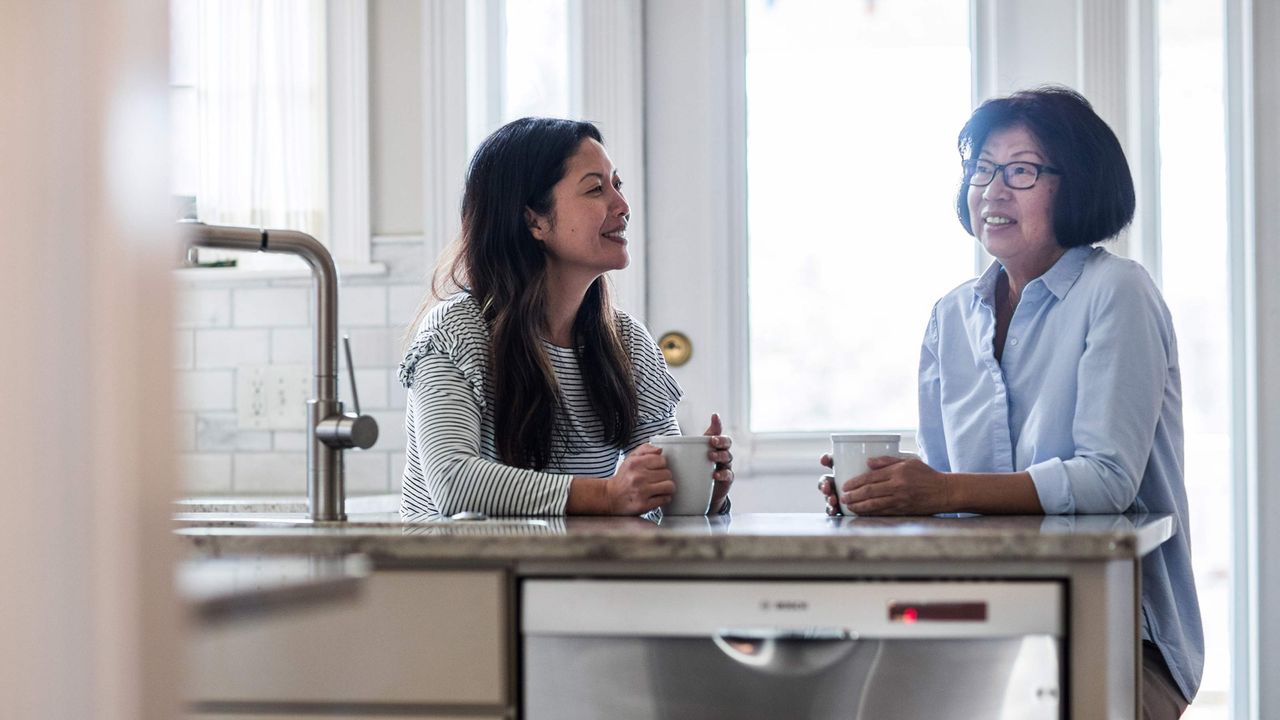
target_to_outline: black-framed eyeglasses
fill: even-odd
[[[1042,173],[1061,175],[1059,170],[1050,166],[1024,161],[1019,161],[1002,164],[996,164],[985,160],[971,159],[963,163],[965,181],[969,186],[984,187],[993,182],[997,174],[1002,174],[1005,185],[1012,189],[1028,189],[1033,187]]]

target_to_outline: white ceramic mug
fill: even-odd
[[[870,458],[885,456],[910,457],[899,451],[900,443],[900,436],[895,434],[832,434],[831,439],[832,445],[833,473],[835,480],[835,488],[842,513],[851,516],[855,514],[840,498],[843,486],[848,480],[869,471],[867,462]]]
[[[663,511],[665,515],[704,515],[708,512],[714,485],[713,474],[716,464],[708,457],[711,450],[708,436],[658,436],[651,439],[650,443],[659,448],[672,474],[675,487],[673,498]]]

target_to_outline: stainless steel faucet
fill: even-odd
[[[314,330],[314,396],[307,404],[307,486],[310,518],[315,521],[345,521],[345,478],[342,450],[354,447],[366,449],[374,445],[378,436],[378,428],[374,418],[360,414],[349,347],[347,345],[347,360],[356,414],[343,413],[343,404],[337,399],[337,380],[335,372],[337,360],[338,281],[336,267],[328,250],[312,236],[296,231],[210,225],[185,219],[179,223],[189,231],[188,243],[192,246],[245,251],[255,251],[292,254],[301,257],[311,268],[316,296],[316,314]]]

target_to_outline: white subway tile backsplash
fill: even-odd
[[[356,377],[357,388],[362,411],[385,409],[388,405],[386,377],[386,369],[361,369],[357,366]],[[353,411],[352,396],[349,377],[343,360],[339,372],[339,399],[343,402],[345,411],[349,412]]]
[[[173,369],[192,369],[194,361],[194,330],[179,330],[174,331],[173,340]]]
[[[351,339],[354,364],[358,368],[382,368],[398,365],[401,359],[397,332],[384,328],[351,328],[348,333]]]
[[[233,299],[234,325],[238,327],[302,327],[310,325],[309,310],[309,288],[293,287],[273,287],[264,289],[244,288],[235,290]]]
[[[274,451],[296,451],[305,452],[307,439],[305,431],[295,431],[277,430],[272,433],[274,438],[273,447]]]
[[[312,291],[308,277],[283,280],[238,279],[214,286],[181,287],[174,357],[179,411],[175,413],[175,440],[181,453],[185,493],[305,494],[306,433],[299,430],[253,430],[240,425],[236,411],[236,373],[247,367],[311,366],[313,360]],[[422,243],[393,243],[374,245],[375,261],[386,263],[390,274],[376,278],[359,278],[340,289],[340,331],[351,335],[362,411],[374,415],[380,430],[379,442],[370,450],[345,452],[348,494],[399,492],[404,463],[404,408],[406,391],[399,385],[397,367],[402,358],[404,334],[427,288],[427,260]],[[344,359],[340,349],[339,393],[347,411],[353,410]]]
[[[273,449],[271,431],[239,429],[236,414],[226,413],[203,413],[196,417],[196,448],[203,452],[230,451],[265,451]]]
[[[387,376],[386,380],[388,389],[388,397],[387,408],[403,411],[406,406],[407,396],[407,389],[402,386],[399,380],[399,373],[398,368],[392,368],[387,371]]]
[[[313,362],[314,346],[311,328],[276,328],[271,330],[271,343],[270,360],[272,364],[309,364]]]
[[[231,320],[231,289],[202,289],[178,288],[178,309],[176,323],[179,328],[218,327],[230,326]]]
[[[230,492],[232,488],[231,456],[226,454],[182,453],[179,465],[182,478],[181,486],[184,492],[190,494],[209,494]]]
[[[345,285],[340,292],[339,315],[339,327],[343,332],[352,327],[385,327],[387,323],[388,296],[386,286],[357,286]]]
[[[263,453],[235,453],[234,458],[234,468],[232,488],[235,492],[258,493],[305,494],[307,489],[305,452],[295,453],[261,452]]]
[[[344,459],[347,495],[385,493],[389,486],[389,453],[373,450],[364,451],[356,450],[344,452]]]
[[[269,362],[270,344],[270,331],[265,329],[210,329],[195,331],[195,366],[200,369],[233,368],[242,365],[261,365]]]
[[[388,287],[388,327],[407,329],[414,319],[421,302],[429,290],[424,284],[413,284],[411,285],[392,285]]]
[[[176,371],[177,395],[177,410],[202,411],[234,410],[234,371],[229,370]]]
[[[389,410],[366,411],[366,414],[372,415],[378,424],[379,430],[379,436],[376,448],[382,450],[388,450],[403,451],[406,446],[406,437],[404,427],[405,418],[402,410]]]

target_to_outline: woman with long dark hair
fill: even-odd
[[[399,371],[408,393],[406,411],[407,449],[400,511],[407,518],[477,511],[492,515],[639,514],[664,506],[675,489],[661,452],[646,441],[655,435],[680,435],[674,412],[682,393],[651,336],[641,324],[611,304],[607,272],[625,268],[629,261],[626,233],[630,210],[598,130],[588,122],[526,117],[501,127],[479,146],[468,170],[462,208],[462,232],[451,259],[443,262],[415,323],[416,333]],[[721,435],[720,419],[714,414],[707,432],[709,457],[716,463],[710,513],[726,512],[732,477],[730,439]]]

